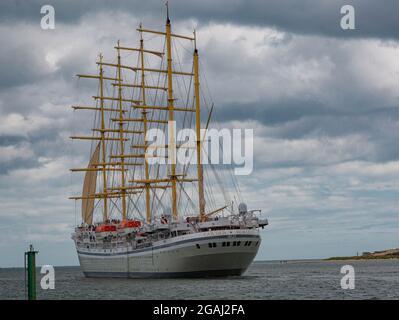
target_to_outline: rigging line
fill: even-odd
[[[183,69],[180,57],[179,52],[175,43],[174,39],[172,39],[172,49],[176,58],[176,62],[178,62],[173,64],[173,65],[178,71],[183,72]],[[187,88],[186,81],[185,77],[176,77],[175,80],[177,83],[181,81],[182,83],[183,81],[183,86],[184,86],[187,97],[188,97],[188,92]],[[185,96],[184,95],[181,91],[181,86],[177,85],[177,87],[179,91],[180,97],[182,98]],[[192,76],[190,76],[190,81],[192,78]],[[184,116],[186,113],[185,111]]]
[[[152,197],[152,201],[151,205],[152,209],[152,216],[155,220],[155,218],[161,209],[164,210],[163,205],[160,200],[158,194],[157,189],[152,188],[151,191]]]
[[[183,166],[183,172],[187,173],[188,170],[193,157],[196,151],[194,151],[193,153],[192,151],[191,157],[189,162]],[[193,115],[190,119],[190,123],[189,126],[191,129],[193,122]],[[194,100],[192,103],[192,107],[194,107]],[[186,168],[187,166],[187,170]]]
[[[77,224],[77,201],[74,201],[74,205],[75,217],[75,227]]]
[[[206,74],[206,70],[202,62],[202,60],[199,60],[200,67],[202,72],[201,71],[202,76],[202,80],[204,80],[205,86],[206,91],[207,89],[208,95],[212,103],[214,102],[214,100],[210,89],[209,88],[209,87]]]
[[[193,52],[192,45],[190,49],[188,49],[186,45],[184,45],[182,40],[176,37],[176,38],[172,40],[179,42],[179,45],[190,54],[192,54],[192,50]]]
[[[182,216],[185,217],[189,216],[188,215],[188,208],[189,202],[186,202],[185,205],[185,207],[184,207]]]
[[[188,108],[189,99],[191,94],[192,81],[192,77],[190,77],[190,82],[189,89],[187,93],[187,99],[185,107]],[[183,167],[183,172],[187,173],[189,168],[190,163],[192,160],[193,155],[194,157],[194,151],[191,155],[191,157],[189,163]],[[191,114],[189,126],[190,128],[192,127],[193,119],[194,118],[193,114]],[[194,99],[192,99],[192,109],[194,106]],[[192,73],[193,71],[194,65],[192,65]],[[185,115],[186,117],[186,112]],[[185,123],[185,118],[184,121]]]
[[[136,207],[140,215],[140,211],[137,207],[139,204],[140,199],[139,201],[140,196],[137,197],[136,201],[133,200],[133,196],[129,194],[129,207],[132,201],[135,209]],[[128,177],[129,177],[133,178],[136,174],[136,166],[132,166],[134,167],[128,171]],[[134,75],[133,79],[133,83],[138,83],[138,80],[139,76],[137,72]],[[135,112],[134,113],[134,108],[129,108],[129,113],[128,117],[130,118]],[[134,94],[139,90],[136,90],[133,86],[132,91],[132,99],[134,99]],[[135,134],[131,134],[131,144],[137,136]],[[138,65],[139,61],[139,57],[137,54],[136,61],[136,65]],[[130,128],[130,124],[131,123],[127,122],[128,129]],[[134,125],[133,123],[133,127],[134,129]]]
[[[159,205],[161,208],[162,209],[164,210],[162,211],[166,211],[166,209],[164,205],[163,204],[162,199],[165,193],[165,192],[166,191],[162,192],[160,199],[154,189],[152,190],[154,194],[154,198],[157,198],[158,202],[157,201],[158,205],[157,210],[159,210]]]
[[[145,138],[146,132],[144,132],[144,134],[140,137],[138,135],[136,140],[138,143],[136,144],[140,144],[140,139],[141,137],[143,141],[142,145],[143,144],[144,146],[145,142]],[[140,170],[139,172],[139,176],[140,174],[142,178],[144,178],[144,174],[143,170]],[[140,128],[142,128],[144,129],[143,125],[145,124],[141,123],[140,124]],[[140,88],[140,97],[142,94],[142,88]],[[143,62],[144,66],[146,64],[146,60],[144,60]],[[137,61],[137,65],[138,65],[140,61],[139,62],[139,58]],[[141,112],[136,112],[141,115],[140,116],[141,118],[142,116],[143,115],[139,113]],[[151,207],[153,207],[153,203],[152,202]],[[141,74],[141,77],[143,77],[143,74]],[[153,115],[151,117],[153,120]],[[144,82],[146,80],[145,78]],[[148,97],[147,97],[148,99],[150,98]],[[143,160],[146,161],[146,159]],[[141,60],[141,57],[140,58]],[[150,76],[151,78],[151,75]],[[138,79],[137,80],[138,82]],[[143,111],[144,113],[144,110]]]
[[[158,98],[158,90],[156,90],[154,99],[153,100],[155,105]],[[157,177],[159,177],[160,171],[160,165],[156,165],[157,175]],[[165,61],[163,56],[160,63],[160,67],[162,70],[164,62]],[[157,85],[158,87],[161,80],[161,74],[159,74],[157,80]],[[161,99],[164,100],[166,93],[165,95],[165,91],[162,90],[161,93]],[[156,119],[162,119],[162,114],[160,111],[157,115],[159,117]],[[164,86],[166,86],[166,82],[167,78],[165,77],[163,77],[164,81]],[[162,124],[160,123],[158,123],[156,127],[159,129]],[[163,120],[166,120],[167,118],[167,114],[165,113]],[[156,114],[154,113],[152,113],[152,118],[153,120]],[[165,50],[166,43],[164,40],[164,46],[163,50]],[[154,82],[153,78],[152,79]]]
[[[146,33],[147,34],[143,34],[143,40],[149,42],[154,39],[157,38],[162,37],[160,36],[164,37],[162,35],[154,34],[150,35]],[[163,27],[158,27],[161,28]]]
[[[221,200],[219,196],[217,200],[216,198],[216,194],[220,195],[219,194],[221,193],[214,192],[211,190],[215,189],[213,187],[213,185],[208,185],[208,189],[210,190],[210,195],[212,200],[214,204],[215,207],[217,203],[220,200],[224,202],[224,203],[226,202],[223,197]],[[210,177],[212,173],[212,172],[208,170],[207,173],[208,179],[212,179]],[[217,181],[216,180],[214,176],[212,181],[215,181],[215,184],[214,183],[215,187],[217,185]]]
[[[161,119],[161,112],[157,113],[159,114],[153,113],[151,113],[151,118],[153,121],[155,117],[158,116],[157,120],[158,119]],[[156,105],[156,103],[158,96],[158,90],[156,90],[153,100],[154,105]],[[161,74],[159,74],[157,78],[157,85],[158,87],[160,82],[161,76]],[[162,58],[160,63],[161,65],[160,67],[162,70],[163,66],[164,58]],[[159,128],[161,125],[159,122],[156,127],[159,129]],[[152,75],[150,75],[152,81],[154,82],[154,79]],[[165,92],[161,92],[162,96],[164,96]],[[150,169],[150,173],[152,174],[153,169]],[[164,77],[164,81],[166,84],[166,77]],[[164,45],[164,50],[165,48],[165,43]],[[166,119],[166,115],[165,113],[165,117]]]
[[[186,79],[183,77],[177,77],[176,81],[177,83],[182,82],[184,87],[185,93],[182,92],[181,87],[180,85],[177,85],[178,90],[181,98],[187,97],[186,98],[185,107],[187,108],[191,97],[190,95],[192,80],[193,77],[190,76],[189,85],[187,89]],[[176,45],[173,46],[177,62],[178,68],[176,68],[180,71],[183,71],[183,69],[180,56]],[[183,128],[185,124],[187,116],[187,112],[183,112]],[[192,119],[194,114],[190,112],[190,119]],[[192,66],[192,71],[193,69],[193,64]],[[191,128],[191,124],[190,122],[190,126]],[[171,42],[175,43],[174,41]]]
[[[119,210],[118,207],[117,203],[116,202],[113,198],[109,198],[110,202],[112,206],[113,211],[118,210]],[[108,219],[111,220],[112,216],[111,218],[111,214]]]
[[[202,79],[204,80],[206,91],[207,89],[211,101],[213,101],[213,97],[212,96],[210,88],[209,90],[209,85],[207,80],[205,68],[204,68],[202,63],[200,60],[200,64],[202,72]],[[232,177],[232,183],[233,181],[234,188],[238,195],[239,196],[241,197],[241,192],[236,176]],[[206,94],[205,96],[204,94],[204,100],[205,98]],[[216,120],[216,124],[218,123]],[[231,170],[230,173],[232,173]],[[220,145],[219,146],[220,148]]]
[[[136,209],[138,213],[143,220],[145,220],[144,216],[141,213],[142,209],[141,211],[141,208],[139,208],[138,204],[138,200],[137,203],[135,202],[133,202],[133,205]],[[141,199],[140,198],[143,194],[143,190],[141,190],[137,197],[138,198],[137,200]]]
[[[223,170],[223,175],[227,178],[224,180],[228,181],[229,179],[233,185],[234,192],[237,193],[237,196],[241,197],[240,193],[241,193],[238,182],[237,178],[234,174],[233,172],[234,170],[233,165],[231,165],[225,167],[225,170]],[[218,128],[222,127],[219,125],[221,124],[216,121],[213,122],[216,127]],[[219,151],[222,152],[223,152],[220,142],[218,144]]]
[[[223,185],[217,172],[214,166],[211,162],[208,153],[206,153],[207,159],[208,157],[208,161],[210,168],[211,168],[216,180],[217,180],[219,186],[222,192],[222,194],[226,202],[227,202],[229,197],[227,195]]]
[[[213,192],[212,184],[207,184],[205,187],[205,192],[206,192],[209,204],[214,204],[216,202],[214,196]],[[211,182],[212,180],[210,179],[208,170],[204,170],[204,174],[207,181]]]
[[[214,203],[214,199],[212,195],[212,189],[208,183],[205,187],[205,195],[207,202],[208,210],[211,206],[213,209]],[[209,178],[207,171],[205,171],[204,175],[207,180],[208,181],[212,181]]]
[[[157,113],[159,114],[153,113],[151,113],[150,119],[155,121],[155,117],[158,116],[158,121],[161,117],[161,112]],[[151,96],[154,105],[156,105],[156,102],[158,94],[158,90],[156,90],[155,94]],[[158,168],[158,172],[159,172],[159,165],[157,166],[152,165],[149,169],[151,169],[149,171],[150,175],[153,175],[154,168]],[[156,85],[157,86],[159,86],[160,79],[161,75],[159,74],[157,78]],[[154,205],[155,199],[156,198],[153,198],[150,206],[154,208],[155,204]],[[157,123],[156,128],[160,129],[159,128],[161,124],[159,123]],[[160,68],[162,69],[163,63],[163,59],[162,59]],[[151,77],[153,82],[154,83],[155,81],[153,77]],[[145,136],[142,138],[145,139]],[[158,173],[157,175],[158,178]]]
[[[196,208],[196,206],[189,195],[188,194],[185,189],[182,182],[180,181],[177,182],[180,184],[181,184],[181,188],[183,191],[187,196],[188,201],[188,203],[189,201],[192,206],[194,211]]]

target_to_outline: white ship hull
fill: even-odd
[[[134,249],[125,245],[107,249],[92,248],[88,245],[77,247],[79,260],[83,273],[88,277],[108,277],[141,278],[184,277],[226,276],[243,274],[256,256],[261,240],[258,229],[242,229],[240,230],[217,230],[188,234],[154,242],[152,246],[144,248]]]

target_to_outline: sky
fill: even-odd
[[[399,2],[394,0],[335,1],[331,0],[209,0],[195,1],[169,0],[173,30],[186,34],[196,29],[201,60],[201,72],[205,74],[215,107],[215,118],[221,126],[254,129],[254,172],[239,179],[243,197],[250,208],[262,209],[271,224],[261,232],[263,240],[257,260],[322,258],[399,247],[399,18]],[[45,1],[55,7],[55,30],[42,30],[40,26],[42,1],[2,0],[0,7],[0,267],[23,266],[23,251],[32,243],[39,251],[38,264],[77,265],[78,261],[71,236],[80,208],[67,198],[78,188],[69,171],[75,162],[88,161],[88,152],[72,143],[68,138],[78,125],[85,123],[84,114],[73,115],[70,107],[85,96],[93,95],[92,87],[76,79],[75,73],[93,73],[96,69],[94,62],[99,52],[110,55],[117,40],[134,45],[138,38],[135,30],[140,22],[152,29],[162,28],[165,20],[164,1],[105,0]],[[340,26],[340,7],[349,3],[355,7],[355,30],[343,30]]]

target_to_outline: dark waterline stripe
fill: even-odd
[[[224,269],[222,270],[203,270],[199,271],[179,272],[83,272],[86,277],[117,278],[182,278],[213,277],[234,276],[238,276],[245,272],[246,269]]]

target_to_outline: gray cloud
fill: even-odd
[[[379,1],[367,0],[338,1],[290,0],[261,0],[219,1],[207,0],[199,2],[195,1],[173,0],[170,4],[173,19],[188,19],[193,18],[202,22],[231,23],[243,25],[272,26],[295,33],[323,35],[337,37],[366,37],[389,38],[397,39],[399,35],[399,23],[393,12],[399,12],[399,4],[393,0],[383,0]],[[108,12],[117,11],[127,12],[143,18],[150,15],[160,18],[165,16],[164,1],[134,1],[122,0],[109,2],[105,0],[93,0],[53,1],[46,2],[55,7],[58,21],[68,23],[76,23],[86,15],[104,11]],[[39,1],[26,1],[4,0],[0,6],[0,19],[4,21],[26,20],[40,22],[40,7],[44,4]],[[341,17],[340,8],[348,3],[356,8],[356,30],[349,32],[344,32],[340,27],[339,22]]]

